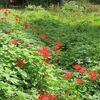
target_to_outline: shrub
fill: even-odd
[[[85,7],[80,4],[80,3],[73,1],[69,1],[71,2],[65,3],[62,7],[61,12],[65,14],[77,12],[77,13],[85,10],[84,8]]]

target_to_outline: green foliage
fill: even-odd
[[[35,10],[39,11],[37,10],[43,10],[45,9],[40,6],[30,5],[26,6],[27,11],[28,10],[32,10],[30,11],[34,10],[37,11]]]
[[[100,0],[90,0],[90,2],[96,3],[100,4]]]
[[[94,62],[94,61],[98,61],[99,63],[100,54],[99,56],[99,51],[100,51],[98,47],[100,41],[99,40],[100,36],[98,26],[92,26],[92,22],[90,21],[83,21],[78,23],[74,25],[68,24],[64,24],[60,22],[55,20],[51,20],[45,19],[46,20],[38,19],[40,20],[32,21],[31,20],[33,27],[34,25],[34,24],[40,27],[43,31],[43,33],[47,33],[51,40],[52,41],[42,41],[47,45],[49,45],[52,49],[52,47],[55,43],[57,41],[59,42],[60,40],[63,44],[63,45],[61,49],[62,53],[57,56],[56,54],[53,58],[52,61],[62,67],[67,68],[74,63],[78,63],[79,62],[83,64],[90,64]],[[59,36],[60,33],[60,38]],[[55,38],[56,36],[56,40]],[[40,34],[41,36],[41,33]]]
[[[25,3],[25,5],[41,5],[45,7],[47,7],[52,4],[57,4],[55,5],[60,4],[65,4],[66,2],[80,2],[81,4],[85,4],[83,3],[88,4],[88,2],[93,3],[95,3],[100,4],[100,0],[57,0],[59,1],[55,0],[26,0]],[[8,1],[10,0],[1,0],[0,2],[0,6],[1,5],[6,7],[8,5]],[[72,4],[73,4],[74,3],[72,3]],[[70,10],[70,7],[69,8]]]
[[[69,1],[71,2],[66,3],[62,6],[61,13],[62,11],[64,15],[65,14],[77,12],[77,13],[85,10],[84,6],[81,6],[83,5],[79,3],[74,1]]]
[[[9,0],[0,0],[0,5],[7,6]]]
[[[76,2],[72,2],[74,3],[69,3],[64,5],[58,12],[52,11],[48,11],[39,6],[39,7],[34,6],[30,7],[28,5],[27,9],[21,11],[15,10],[10,10],[10,14],[6,15],[5,16],[4,9],[0,11],[0,18],[4,18],[4,20],[0,19],[0,100],[37,100],[39,94],[43,92],[47,92],[56,95],[57,100],[66,100],[67,97],[70,100],[85,100],[83,99],[92,100],[98,100],[100,96],[100,68],[99,69],[100,63],[100,33],[100,19],[97,12],[88,13],[82,9],[80,4],[76,4]],[[52,57],[48,59],[51,60],[53,64],[46,64],[44,63],[46,59],[40,56],[37,51],[40,47],[48,46],[50,50]],[[72,68],[72,64],[76,63],[84,65],[87,71],[87,74],[83,74],[79,73]],[[92,70],[96,70],[98,77],[98,79],[94,81],[89,81],[89,72]],[[60,49],[60,53],[55,55],[53,46],[58,42],[62,42],[62,45]],[[74,76],[70,79],[64,78],[63,74],[70,71]],[[16,62],[19,59],[23,59],[24,65],[19,67]],[[84,80],[84,84],[77,84],[76,78],[81,78]],[[46,34],[51,40],[40,39],[40,36]],[[18,40],[19,44],[17,45],[12,44],[11,40],[14,39]],[[17,14],[21,18],[19,22],[15,19]],[[27,21],[28,23],[28,28],[25,28],[23,24]]]

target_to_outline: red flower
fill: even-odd
[[[50,40],[50,38],[46,35],[41,35],[40,38],[43,39]]]
[[[15,39],[14,39],[9,42],[15,45],[18,45],[19,43],[19,41]]]
[[[64,77],[65,78],[72,78],[73,76],[72,72],[67,72],[63,75]]]
[[[59,54],[60,52],[60,50],[54,50],[55,55],[56,54]]]
[[[0,10],[3,10],[5,8],[1,6],[0,5]]]
[[[48,40],[52,40],[51,39],[47,37],[46,39]]]
[[[27,22],[24,22],[24,28],[28,28],[29,26]]]
[[[78,78],[77,77],[76,82],[79,84],[83,84],[84,82],[82,79]]]
[[[23,59],[19,59],[16,61],[16,65],[20,67],[23,67],[25,63]]]
[[[10,14],[10,11],[8,10],[4,10],[5,17],[6,16]]]
[[[47,47],[43,47],[39,49],[38,48],[38,52],[47,51],[50,49]]]
[[[40,38],[42,39],[46,39],[47,37],[47,35],[41,35]]]
[[[98,79],[97,74],[97,72],[95,71],[90,71],[89,74],[90,74],[89,79],[92,81],[94,81]]]
[[[82,66],[78,64],[73,64],[72,66],[76,71],[77,69],[77,71],[81,69]]]
[[[9,13],[5,11],[4,13],[6,17],[8,14]]]
[[[71,66],[80,73],[84,74],[88,72],[87,71],[86,68],[79,64],[75,64]]]
[[[49,58],[51,55],[48,51],[49,48],[47,47],[43,47],[39,49],[38,52],[40,55],[46,58]]]
[[[99,78],[95,75],[91,76],[93,75],[89,76],[89,80],[94,81],[95,81]]]
[[[0,21],[6,21],[6,18],[2,17],[1,16]]]
[[[40,55],[46,58],[48,58],[52,55],[50,53],[43,51],[45,52],[41,52]]]
[[[40,96],[38,98],[38,100],[57,100],[56,96],[52,95],[48,93],[44,93],[40,94]]]
[[[45,64],[51,64],[53,63],[49,60],[47,60],[46,59]]]
[[[97,75],[97,72],[95,71],[90,71],[89,74],[93,76]]]
[[[21,17],[17,15],[15,15],[15,19],[19,22],[21,21]]]
[[[6,30],[7,33],[10,33],[14,31],[11,29]]]
[[[62,46],[62,42],[57,42],[56,45]]]
[[[58,45],[54,45],[54,49],[59,49],[61,47]]]
[[[62,47],[62,42],[58,42],[54,45],[54,49],[60,49],[61,45]]]
[[[88,73],[87,72],[86,68],[85,67],[81,67],[81,69],[77,72],[84,74]]]

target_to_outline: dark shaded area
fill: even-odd
[[[74,1],[72,0],[2,0],[1,2],[0,0],[0,5],[7,6],[7,4],[9,8],[9,5],[18,6],[24,6],[29,4],[39,6],[37,5],[42,5],[43,7],[47,7],[52,4],[57,5],[61,5],[65,3],[65,2]],[[100,4],[100,0],[89,0],[89,2],[93,3]]]
[[[8,2],[8,6],[11,5],[9,6],[13,5],[15,6],[24,5],[26,2],[26,0],[9,0]]]
[[[8,4],[13,5],[22,5],[26,3],[27,1],[27,3],[38,4],[52,4],[50,3],[57,4],[61,4],[65,1],[63,0],[45,0],[47,1],[43,0],[38,0],[40,1],[32,0],[9,0],[8,3]]]
[[[49,3],[57,4],[61,4],[66,0],[52,0],[48,3],[51,4]]]
[[[100,0],[88,0],[93,3],[100,4]]]

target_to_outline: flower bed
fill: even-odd
[[[12,10],[4,9],[0,9],[0,76],[0,99],[11,100],[66,100],[67,97],[70,100],[76,100],[81,99],[98,100],[100,95],[100,66],[98,61],[99,57],[99,53],[95,54],[100,51],[97,50],[99,38],[98,40],[99,35],[94,37],[95,39],[91,38],[86,38],[90,35],[90,29],[85,28],[84,25],[89,25],[86,23],[75,25],[73,29],[65,29],[66,25],[56,20],[60,20],[57,16],[53,15],[48,12],[44,10],[32,11],[23,13]],[[66,34],[64,31],[71,32],[75,31],[75,33]],[[80,36],[79,32],[86,33],[86,34]],[[41,12],[40,16],[38,16],[38,12]],[[86,59],[86,57],[91,57],[91,59]],[[57,33],[62,31],[64,29],[63,33]],[[49,15],[50,20],[47,20]],[[44,20],[40,18],[47,18]],[[92,45],[91,39],[94,44]],[[91,32],[95,32],[93,29]],[[98,30],[96,32],[98,35]],[[48,27],[49,24],[49,29]]]

